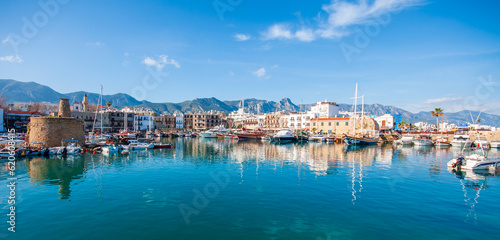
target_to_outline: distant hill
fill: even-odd
[[[198,98],[191,100],[178,103],[153,103],[146,101],[140,101],[127,94],[120,93],[112,95],[103,95],[103,102],[111,101],[113,106],[119,108],[127,106],[149,108],[158,113],[173,113],[177,111],[185,113],[190,112],[206,111],[215,110],[229,113],[238,109],[241,105],[242,100],[222,101],[216,98]],[[68,98],[72,102],[81,102],[85,93],[81,91],[77,92],[62,94],[46,86],[33,82],[21,82],[10,79],[0,79],[0,94],[7,97],[9,103],[18,102],[45,102],[58,103],[60,98]],[[365,104],[364,108],[366,115],[401,114],[403,120],[413,123],[423,121],[432,123],[436,123],[436,118],[432,117],[430,112],[425,112],[413,113],[397,107],[378,104]],[[295,105],[289,98],[284,98],[278,102],[272,101],[253,99],[244,99],[246,110],[255,113],[266,113],[278,111],[300,111],[300,106]],[[445,121],[452,123],[460,123],[471,122],[469,110],[455,113],[445,113],[444,117]],[[480,117],[482,120],[482,124],[487,125],[500,126],[500,116],[486,113],[482,113]],[[99,93],[87,93],[90,103],[96,103],[99,97]],[[352,111],[352,104],[339,104],[340,111]],[[303,104],[303,111],[309,110],[312,104]],[[478,116],[478,112],[472,111],[472,116]]]

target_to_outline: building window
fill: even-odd
[[[346,126],[348,126],[348,122],[346,122]]]
[[[316,123],[313,123],[313,126],[316,126]]]
[[[324,123],[322,121],[321,126],[324,126]]]
[[[339,126],[339,122],[337,122],[336,125]]]
[[[331,126],[331,122],[329,122],[329,126]]]

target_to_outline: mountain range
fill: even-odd
[[[140,101],[127,94],[121,93],[111,95],[103,95],[103,102],[111,101],[113,107],[120,108],[127,106],[134,107],[142,107],[151,109],[158,113],[167,113],[171,114],[177,111],[185,113],[187,112],[208,111],[212,110],[221,111],[227,113],[237,110],[242,104],[242,100],[222,101],[216,98],[198,98],[191,100],[178,103],[154,103],[147,101]],[[7,103],[22,102],[41,102],[58,103],[61,98],[68,98],[70,103],[82,101],[85,92],[81,91],[77,92],[63,94],[58,92],[47,86],[32,82],[22,82],[10,79],[0,79],[0,95],[7,97]],[[431,116],[430,112],[425,112],[413,113],[397,107],[378,104],[365,104],[364,108],[367,115],[401,114],[403,120],[412,123],[423,121],[432,123],[436,122],[436,118]],[[255,113],[266,113],[278,111],[299,112],[302,107],[295,105],[289,98],[284,98],[278,102],[272,101],[253,99],[244,99],[245,110]],[[445,113],[445,121],[452,123],[460,123],[471,122],[470,113],[474,116],[478,116],[479,112],[471,111],[461,111],[454,113]],[[496,126],[500,125],[500,115],[481,113],[482,124]],[[99,96],[99,93],[86,93],[90,104],[97,104]],[[353,107],[351,104],[339,104],[340,111],[352,111]],[[303,104],[303,111],[309,110],[312,104]]]

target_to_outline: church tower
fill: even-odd
[[[82,103],[83,107],[83,112],[87,112],[88,111],[88,107],[87,109],[88,103],[87,95],[85,92]]]

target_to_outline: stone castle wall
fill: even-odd
[[[35,142],[45,142],[46,147],[52,147],[61,146],[61,140],[78,140],[80,145],[83,145],[85,142],[85,136],[83,124],[83,120],[72,118],[42,117],[32,117],[28,126],[28,140],[30,143]]]

